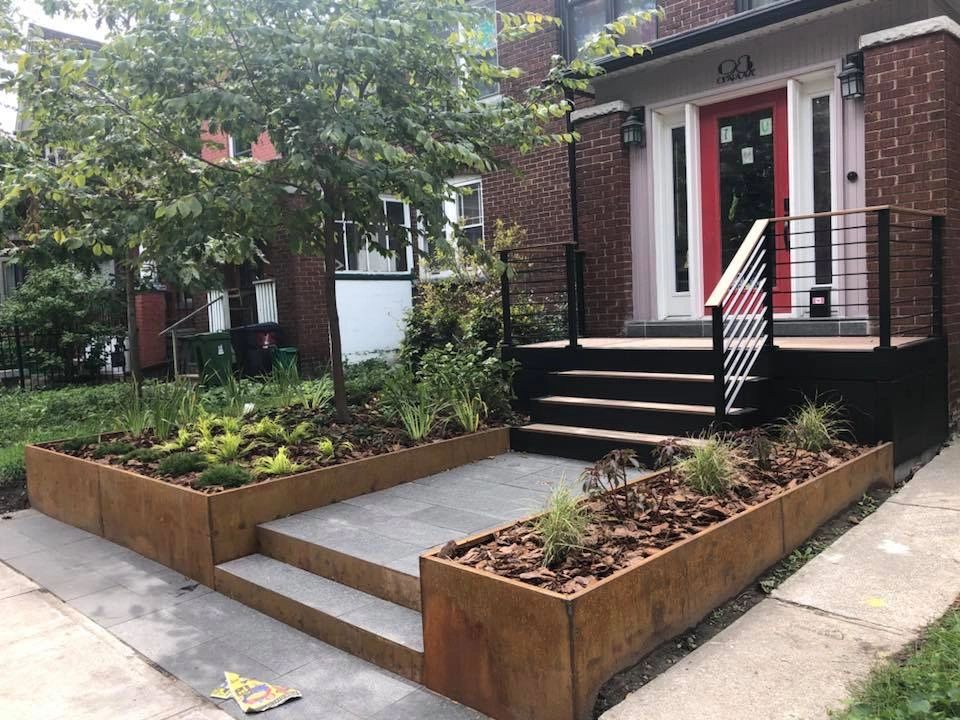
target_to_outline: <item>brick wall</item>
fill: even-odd
[[[163,364],[167,361],[166,339],[158,334],[167,327],[166,306],[166,298],[164,292],[160,291],[138,293],[135,298],[135,304],[139,345],[139,360],[142,368],[148,368]]]
[[[632,261],[630,219],[630,170],[629,155],[621,142],[620,129],[626,114],[618,112],[578,122],[576,128],[582,136],[577,146],[577,177],[580,200],[579,214],[580,248],[585,251],[584,282],[587,334],[595,336],[615,336],[623,334],[624,321],[632,317]]]
[[[944,246],[945,310],[945,328],[948,338],[951,406],[960,404],[960,284],[955,281],[960,275],[960,115],[960,41],[944,33],[938,33],[865,50],[866,96],[865,100],[866,180],[867,205],[893,204],[919,209],[946,211],[948,216]],[[907,260],[893,260],[894,281],[929,281]]]
[[[659,26],[658,35],[662,38],[704,26],[736,14],[736,0],[661,0],[659,4],[663,7],[665,15]]]

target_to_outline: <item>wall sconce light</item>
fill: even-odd
[[[621,140],[627,148],[634,146],[642,148],[646,146],[645,107],[633,108],[621,127]]]
[[[864,60],[863,53],[858,52],[847,55],[844,62],[844,67],[838,76],[841,86],[841,94],[844,99],[859,99],[864,97],[865,93],[865,85]]]

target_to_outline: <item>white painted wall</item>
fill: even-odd
[[[344,358],[351,361],[357,361],[398,350],[402,338],[404,318],[412,306],[412,282],[408,279],[362,279],[350,280],[338,277],[336,289]]]

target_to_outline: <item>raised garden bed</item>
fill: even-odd
[[[391,451],[282,477],[267,479],[237,488],[201,491],[184,484],[149,476],[130,466],[111,464],[111,456],[95,460],[59,452],[60,443],[27,446],[25,452],[28,491],[32,507],[54,518],[117,542],[207,585],[214,585],[213,566],[257,551],[256,528],[258,524],[411,481],[509,450],[508,428],[497,428]]]
[[[799,475],[782,482],[758,483],[704,503],[678,488],[669,469],[637,481],[630,486],[663,501],[654,522],[608,534],[596,529],[600,548],[544,574],[537,556],[538,543],[530,541],[533,518],[445,546],[420,558],[425,652],[424,681],[429,688],[501,720],[584,720],[590,717],[598,689],[613,674],[633,664],[665,640],[695,624],[807,539],[818,527],[875,485],[893,486],[893,448],[890,444],[870,449],[845,449],[819,464],[809,463],[810,476]]]

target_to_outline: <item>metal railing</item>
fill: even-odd
[[[726,417],[734,408],[739,394],[754,368],[762,350],[773,345],[773,284],[775,260],[770,220],[760,220],[754,224],[706,304],[711,311],[715,360],[715,407],[718,420]]]
[[[715,410],[719,420],[735,409],[739,395],[765,349],[775,349],[779,323],[786,319],[805,321],[804,335],[858,335],[874,338],[876,350],[889,350],[910,341],[943,335],[943,248],[945,217],[939,213],[887,206],[757,220],[706,303],[712,315],[716,389]],[[817,333],[818,323],[852,323],[842,334],[839,326]]]
[[[568,347],[575,348],[579,346],[579,338],[584,332],[584,303],[582,291],[583,255],[572,242],[523,246],[499,251],[499,257],[502,264],[501,283],[503,345],[522,344],[566,339]]]

